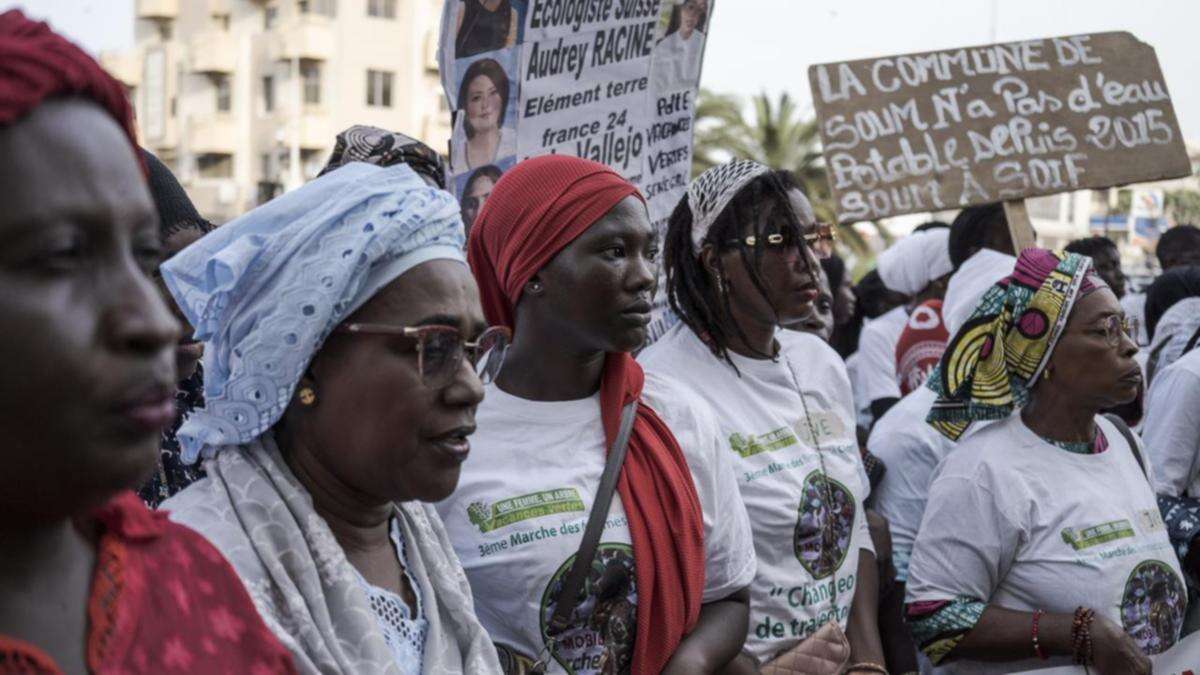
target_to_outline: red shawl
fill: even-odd
[[[698,618],[704,581],[703,515],[687,462],[670,429],[651,408],[640,402],[628,451],[617,486],[628,517],[634,551],[637,582],[637,631],[632,672],[659,673]],[[642,199],[636,188],[604,165],[573,157],[550,155],[526,160],[502,175],[469,233],[468,258],[480,290],[485,315],[490,323],[514,327],[515,307],[526,282],[563,249],[623,199],[632,195]],[[600,390],[601,415],[607,441],[611,447],[625,403],[639,399],[645,374],[628,353],[609,353],[606,360]]]

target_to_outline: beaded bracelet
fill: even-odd
[[[879,673],[883,675],[888,675],[889,671],[884,666],[871,662],[860,662],[849,666],[845,672],[864,671]]]
[[[1072,625],[1072,650],[1074,663],[1081,665],[1091,665],[1093,660],[1093,648],[1090,630],[1095,615],[1094,610],[1080,606],[1076,609]]]
[[[1048,660],[1040,645],[1039,638],[1039,621],[1041,617],[1046,612],[1040,609],[1035,611],[1033,615],[1031,635],[1032,639],[1034,654],[1041,660]]]

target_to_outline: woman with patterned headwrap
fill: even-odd
[[[0,469],[5,479],[0,501],[0,672],[25,674],[218,672],[225,673],[294,673],[286,651],[263,625],[237,576],[217,550],[195,532],[149,510],[131,490],[147,478],[154,464],[162,432],[175,419],[176,345],[181,331],[149,279],[163,252],[158,220],[133,135],[132,116],[121,87],[77,46],[15,10],[0,15],[0,189],[0,355]]]
[[[503,370],[479,410],[477,444],[481,460],[465,467],[460,490],[438,507],[475,591],[480,618],[498,644],[507,673],[526,672],[540,659],[550,673],[666,673],[672,675],[716,673],[739,653],[746,633],[748,610],[745,588],[754,577],[755,564],[749,526],[726,454],[707,407],[683,388],[645,374],[629,352],[645,344],[658,245],[643,199],[635,187],[603,164],[553,154],[521,162],[501,177],[471,230],[469,256],[489,321],[514,328],[514,341]],[[632,426],[616,489],[592,561],[573,611],[548,631],[598,493],[608,451],[626,414]]]
[[[1021,253],[1012,275],[991,288],[952,339],[927,384],[939,395],[928,416],[929,423],[951,439],[963,439],[937,469],[909,567],[906,611],[916,640],[942,673],[1002,673],[1077,663],[1104,675],[1151,672],[1147,656],[1168,650],[1180,637],[1187,597],[1179,565],[1167,536],[1146,471],[1140,442],[1119,419],[1099,411],[1134,398],[1142,377],[1118,301],[1083,256],[1029,248]],[[993,419],[994,424],[963,437],[970,424]]]
[[[455,488],[485,380],[495,371],[507,345],[507,331],[486,328],[463,252],[462,225],[452,196],[431,186],[407,165],[382,167],[355,160],[219,228],[162,266],[165,282],[205,345],[205,408],[194,411],[178,432],[185,462],[204,457],[207,476],[162,505],[174,519],[200,531],[230,559],[262,615],[304,673],[498,673],[495,650],[474,615],[470,591],[431,502],[446,498]]]

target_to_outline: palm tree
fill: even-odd
[[[732,157],[751,159],[771,167],[790,170],[811,202],[819,220],[835,223],[836,218],[820,148],[818,122],[816,117],[805,119],[793,99],[785,91],[775,102],[765,93],[752,97],[748,107],[740,97],[702,89],[698,100],[694,136],[693,173],[697,174]],[[840,225],[838,229],[839,238],[861,260],[871,255],[868,246],[858,232],[848,225]],[[873,223],[885,241],[890,241],[890,235],[877,223]]]

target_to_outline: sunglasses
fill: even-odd
[[[813,227],[811,232],[801,235],[801,239],[818,259],[827,259],[833,254],[833,243],[837,238],[835,229],[830,225],[825,223],[818,223]],[[783,233],[773,233],[766,236],[765,246],[769,248],[786,248],[795,245],[794,238]],[[758,242],[758,236],[751,235],[741,239],[730,239],[724,242],[728,245],[736,246],[744,243],[747,247],[755,247]]]
[[[347,334],[366,334],[399,336],[415,341],[418,358],[418,368],[424,385],[433,389],[445,387],[453,381],[465,357],[470,362],[476,374],[484,385],[492,383],[500,371],[508,348],[511,342],[511,331],[505,327],[488,327],[475,342],[465,341],[460,331],[452,326],[436,325],[416,327],[408,327],[368,323],[350,323],[338,326],[333,332]]]

